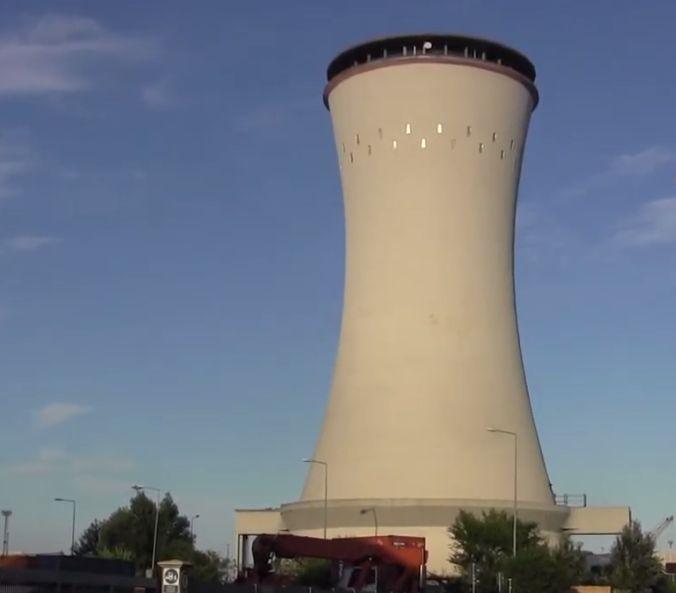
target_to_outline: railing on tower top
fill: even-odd
[[[569,506],[574,507],[587,507],[587,494],[562,494],[560,495],[555,495],[555,500],[557,505]]]

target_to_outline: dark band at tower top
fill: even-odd
[[[532,84],[535,80],[536,74],[533,64],[526,56],[511,48],[496,42],[468,36],[435,34],[417,34],[377,39],[357,45],[344,51],[331,61],[327,70],[327,81],[331,81],[337,76],[350,68],[378,60],[429,56],[434,57],[445,56],[492,63],[512,70],[528,79]]]

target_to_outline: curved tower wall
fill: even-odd
[[[532,415],[520,351],[514,295],[513,252],[515,207],[522,157],[535,91],[504,68],[422,55],[408,60],[384,60],[359,67],[327,91],[343,187],[346,227],[346,270],[343,318],[333,386],[315,457],[329,463],[331,480],[330,499],[375,498],[440,498],[510,500],[513,495],[511,442],[486,430],[491,425],[519,433],[519,499],[535,503],[551,503],[552,497]],[[323,498],[323,468],[311,465],[302,500]]]
[[[328,465],[310,464],[300,502],[282,506],[283,521],[296,533],[320,535],[323,523],[324,471],[328,467],[328,536],[369,534],[369,518],[360,510],[376,508],[382,532],[416,534],[428,537],[433,568],[447,571],[448,529],[459,509],[511,508],[513,499],[513,438],[486,431],[491,426],[518,433],[518,498],[521,518],[538,521],[549,535],[556,532],[564,516],[553,500],[529,400],[520,350],[514,290],[514,227],[517,190],[530,115],[537,102],[537,92],[528,74],[494,61],[434,53],[409,55],[353,63],[332,76],[324,96],[331,113],[341,176],[346,224],[346,267],[343,316],[333,384],[314,458]],[[514,52],[531,70],[529,61]]]

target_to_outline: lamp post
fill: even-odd
[[[328,463],[324,461],[320,460],[312,459],[303,459],[303,462],[313,464],[322,465],[324,468],[324,499],[323,522],[323,535],[324,539],[327,539],[327,521],[328,499]]]
[[[76,512],[76,502],[74,499],[60,498],[58,497],[53,499],[56,502],[63,502],[72,504],[72,518],[71,541],[71,556],[74,555],[75,539],[75,534]]]
[[[518,455],[518,436],[516,432],[493,427],[489,427],[487,432],[503,434],[514,437],[514,462],[513,505],[513,556],[516,557],[517,549],[517,525],[518,503]]]
[[[372,513],[373,515],[375,530],[375,537],[379,536],[378,535],[378,525],[377,512],[375,508],[373,507],[369,507],[371,508],[362,509],[360,512],[361,515],[364,515],[368,513]]]
[[[12,514],[12,510],[2,510],[1,512],[3,519],[3,535],[2,556],[7,556],[9,553],[9,518]]]
[[[191,517],[190,522],[190,533],[191,541],[193,540],[194,534],[194,521],[200,517],[200,514],[196,514]]]
[[[154,573],[155,565],[158,530],[159,517],[160,503],[160,489],[155,487],[135,484],[132,487],[136,492],[141,493],[147,490],[156,492],[156,506],[155,521],[153,541],[151,569]]]

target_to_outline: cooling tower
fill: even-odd
[[[332,118],[344,200],[346,236],[346,264],[343,316],[332,388],[324,420],[300,500],[277,508],[239,509],[236,513],[238,567],[248,566],[249,536],[280,531],[316,537],[332,537],[394,534],[424,536],[429,554],[428,571],[439,574],[450,573],[448,528],[462,508],[476,513],[496,507],[511,512],[515,501],[520,519],[537,522],[544,536],[554,541],[562,531],[575,534],[617,534],[631,518],[629,507],[587,507],[571,508],[566,496],[558,506],[550,486],[532,414],[520,350],[514,287],[514,227],[517,191],[530,116],[538,101],[533,64],[523,55],[498,43],[460,36],[418,35],[371,41],[343,52],[330,65],[324,98]]]
[[[374,510],[382,532],[404,533],[436,526],[447,550],[446,530],[459,508],[513,507],[514,440],[518,438],[518,503],[522,515],[553,525],[560,523],[532,416],[520,350],[514,287],[514,228],[517,191],[530,116],[538,101],[534,68],[526,57],[500,44],[466,37],[430,35],[391,38],[366,43],[342,53],[330,64],[324,98],[332,119],[343,193],[346,231],[346,265],[342,325],[331,394],[313,459],[299,503],[283,506],[284,521],[292,530],[317,535],[322,530],[325,477],[328,493],[328,524],[330,535],[358,533],[372,520],[359,511]],[[488,433],[490,426],[517,434]]]

